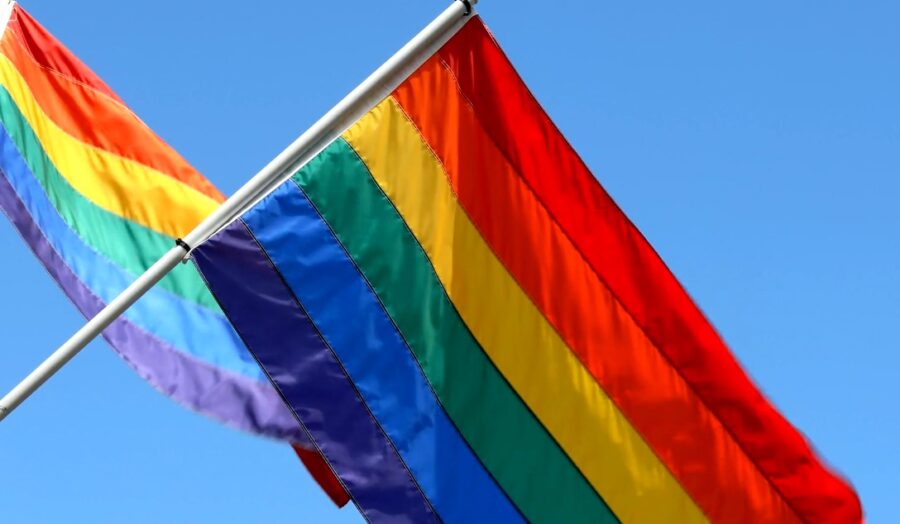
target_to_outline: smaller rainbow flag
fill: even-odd
[[[658,255],[597,182],[527,89],[480,19],[475,17],[397,89],[274,192],[194,252],[194,259],[220,305],[369,521],[458,522],[861,522],[861,507],[852,487],[822,464],[805,439],[763,397]]]
[[[222,194],[144,124],[111,89],[18,5],[2,7],[7,19],[0,41],[0,206],[50,274],[85,317],[91,318],[175,244],[173,240],[187,233],[224,200]],[[295,449],[329,494],[340,504],[345,495],[316,455],[310,453],[307,438],[232,328],[192,265],[179,266],[103,332],[104,337],[132,368],[160,391],[186,406],[237,428],[302,444]]]

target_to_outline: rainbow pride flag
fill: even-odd
[[[223,195],[137,118],[114,92],[19,6],[4,6],[5,26],[0,43],[0,206],[54,279],[85,317],[92,317],[202,219],[223,201]],[[238,428],[302,444],[298,452],[314,473],[316,459],[303,451],[309,441],[229,323],[193,266],[182,264],[103,332],[105,338],[133,369],[162,392],[186,406]],[[327,486],[329,472],[314,475]]]
[[[803,436],[763,397],[658,255],[606,193],[530,93],[479,18],[473,17],[452,39],[391,94],[279,188],[194,252],[194,259],[220,305],[367,518],[373,521],[456,522],[860,522],[861,508],[854,490],[821,462]]]

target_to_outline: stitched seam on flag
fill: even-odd
[[[315,447],[317,452],[324,458],[327,465],[359,511],[360,515],[368,522],[371,522],[367,514],[362,510],[360,505],[351,491],[347,487],[344,482],[334,469],[327,457],[306,427],[286,397],[281,389],[258,359],[255,353],[248,342],[239,331],[235,330],[244,343],[264,374],[268,379],[271,385],[277,392],[282,401],[290,411],[298,424],[306,434],[310,443]],[[219,304],[224,312],[225,308],[223,303],[219,302],[218,295],[214,292],[202,271],[200,271],[198,265],[198,271],[206,284],[210,289],[214,298]],[[271,264],[271,262],[266,254],[267,261]],[[193,263],[197,265],[196,258]]]
[[[127,276],[132,278],[132,280],[138,277],[133,274],[118,263],[105,254],[101,252],[85,239],[79,231],[75,228],[64,218],[57,207],[53,204],[53,200],[47,192],[47,188],[42,184],[39,178],[29,173],[37,182],[39,187],[55,213],[59,216],[61,222],[66,225],[69,229],[87,250],[94,254],[98,258],[117,268]],[[225,318],[224,314],[188,298],[180,295],[169,289],[164,286],[160,286],[159,290],[173,300],[186,302],[187,304],[201,308],[210,313],[224,320]],[[6,130],[6,134],[10,137],[10,144],[16,151],[22,159],[26,166],[31,169],[26,160],[26,156],[16,143],[13,133],[10,131],[5,122],[0,121],[0,127]],[[53,250],[58,254],[60,259],[71,269],[68,263],[65,262],[65,257],[59,255],[59,252],[48,239],[47,241]],[[117,219],[127,221],[140,227],[144,227],[127,218],[116,216]],[[45,155],[47,162],[55,169],[57,168],[46,154]],[[60,175],[59,176],[64,184],[68,184],[68,181]],[[85,199],[89,205],[97,205],[89,200]],[[72,190],[81,195],[73,187]],[[157,233],[166,237],[168,236],[162,233]],[[46,234],[45,236],[41,230],[41,234],[46,238]],[[23,122],[24,125],[28,125],[27,122]],[[85,284],[85,288],[91,288]],[[81,281],[80,276],[78,281]]]
[[[48,67],[37,60],[30,48],[14,28],[10,32],[21,48],[28,54],[35,66],[46,72],[63,80],[80,86],[115,104],[126,111],[140,125],[164,146],[171,149],[170,145],[166,142],[154,131],[128,106],[121,101],[111,96],[107,93],[78,79]],[[209,188],[218,193],[219,198],[210,195],[186,181],[180,179],[169,173],[160,171],[161,173],[171,177],[196,190],[207,197],[220,202],[225,201],[216,187],[185,161],[185,164],[192,169],[199,178],[209,183]],[[135,162],[149,169],[159,170],[138,160],[118,155],[125,159]],[[16,65],[8,56],[4,55],[14,67]],[[35,96],[35,101],[39,107],[43,107]],[[115,155],[116,153],[103,149],[108,153]],[[16,9],[13,16],[18,16]],[[50,114],[44,111],[51,120]],[[79,142],[86,143],[77,138]],[[180,154],[174,153],[180,158]],[[25,85],[29,85],[26,80]]]
[[[99,260],[105,262],[121,271],[127,277],[136,278],[133,274],[122,267],[83,239],[75,228],[71,227],[62,216],[58,208],[54,205],[45,188],[33,174],[27,162],[26,157],[16,143],[14,136],[4,122],[0,121],[0,128],[4,129],[9,138],[9,144],[18,154],[28,171],[28,176],[37,181],[38,190],[44,195],[50,205],[47,213],[53,213],[60,221],[75,237],[85,249]],[[215,363],[207,361],[178,346],[171,341],[154,333],[132,320],[127,320],[133,325],[140,328],[141,332],[168,346],[174,351],[197,362],[216,368],[221,372],[227,371]],[[48,246],[79,282],[101,303],[106,304],[83,279],[79,276],[35,220],[35,226],[40,232]],[[175,301],[188,303],[186,307],[194,305],[214,314],[223,320],[227,321],[223,314],[179,295],[161,285],[158,291]],[[4,172],[4,176],[29,216],[34,221],[31,211],[9,181],[9,177]],[[253,382],[260,383],[251,377],[230,370],[226,372]],[[52,161],[47,158],[48,163],[52,165]],[[63,184],[68,182],[63,179]]]
[[[165,172],[136,160],[83,141],[59,125],[46,110],[35,95],[31,92],[28,84],[24,76],[13,61],[7,55],[0,55],[6,60],[21,80],[22,85],[28,89],[28,97],[32,99],[35,107],[38,111],[38,117],[42,116],[59,132],[86,149],[114,157],[124,164],[136,164],[146,170],[149,174],[166,177],[175,181],[189,191],[186,197],[208,200],[216,204],[220,203],[215,199],[189,184]],[[12,87],[4,83],[2,84],[10,94],[10,98],[15,102],[15,98],[12,94]],[[20,110],[24,118],[24,111]]]
[[[697,397],[701,404],[719,423],[739,448],[797,518],[802,521],[806,520],[794,505],[793,500],[785,495],[774,481],[764,470],[755,457],[747,451],[742,441],[738,439],[730,426],[723,421],[718,413],[710,408],[705,398],[698,393],[693,383],[687,380],[680,368],[673,363],[666,352],[662,351],[658,342],[647,331],[646,326],[639,322],[630,309],[626,307],[616,292],[612,289],[593,264],[589,262],[580,246],[573,241],[569,232],[562,226],[557,218],[527,180],[520,172],[517,164],[512,162],[505,150],[498,145],[495,138],[482,123],[482,128],[522,181],[525,186],[546,211],[551,220],[555,223],[583,260],[606,288],[625,314],[629,317],[665,360],[675,371],[692,393]],[[599,186],[619,213],[650,249],[677,284],[682,292],[689,297],[690,302],[696,306],[690,296],[652,245],[605,190],[596,178],[592,176],[593,182]],[[458,79],[452,69],[442,56],[438,55],[441,64],[450,74],[459,93],[472,110],[476,118],[481,122],[482,118],[467,95],[463,92]],[[577,158],[587,172],[592,173],[562,133],[530,91],[526,89],[533,102],[546,116],[572,154]],[[488,29],[488,34],[521,81],[521,78]],[[701,310],[701,316],[712,326]],[[705,513],[704,509],[694,500],[695,504]],[[670,471],[674,478],[680,478]],[[656,454],[655,448],[650,448]],[[693,495],[688,493],[693,501]],[[768,402],[768,398],[762,397]]]
[[[23,41],[23,37],[19,34],[19,30],[24,30],[19,23],[18,9],[15,9],[9,24],[15,22],[15,26],[10,25],[12,35],[18,42],[20,47],[23,48],[33,61],[39,68],[52,75],[81,86],[113,102],[124,109],[148,129],[152,131],[140,118],[134,111],[120,100],[97,88],[77,78],[51,68],[40,62],[34,55],[29,45]]]
[[[67,225],[69,230],[78,238],[85,247],[99,258],[118,268],[127,276],[138,278],[109,256],[98,249],[85,239],[81,232],[64,218],[48,193],[47,188],[42,184],[40,178],[30,175],[35,179],[53,209],[57,214],[63,224]],[[157,232],[126,217],[122,217],[101,208],[91,201],[69,184],[67,180],[60,174],[61,183],[68,185],[71,190],[83,198],[88,205],[95,206],[102,211],[109,213],[116,219],[131,223],[135,227],[147,229],[155,233],[172,240],[169,236],[163,233]],[[160,290],[173,299],[186,302],[190,305],[198,307],[224,320],[224,314],[196,301],[187,298],[164,286],[160,286]],[[10,144],[18,153],[31,171],[32,167],[28,165],[27,158],[14,139],[14,135],[7,126],[5,122],[0,121],[0,125],[11,139]],[[47,162],[51,166],[58,172],[58,169],[50,158],[46,154],[41,146],[41,153]],[[29,125],[24,119],[22,125]],[[40,146],[39,140],[35,138]]]
[[[555,435],[549,431],[533,410],[511,383],[489,354],[479,342],[458,310],[456,305],[450,297],[443,282],[438,275],[434,267],[434,262],[417,237],[411,229],[394,203],[371,173],[365,161],[349,141],[346,141],[350,147],[361,160],[375,185],[400,218],[403,225],[410,234],[425,257],[429,262],[429,268],[436,281],[441,288],[443,294],[471,338],[487,360],[496,371],[498,376],[502,378],[505,384],[538,425],[559,450],[581,477],[589,488],[605,506],[614,519],[621,522],[607,502],[562,445],[558,441]]]
[[[324,460],[326,465],[357,508],[360,514],[367,522],[371,522],[368,516],[362,509],[352,492],[348,489],[343,480],[333,467],[331,463],[290,403],[287,399],[280,387],[261,363],[252,349],[249,343],[238,330],[235,330],[255,360],[273,388],[278,394],[283,403],[291,413],[310,443]],[[225,305],[219,301],[218,295],[213,291],[213,287],[210,285],[195,259],[192,259],[193,264],[197,267],[198,272],[213,295],[214,299],[218,302],[220,307],[225,311]],[[271,262],[266,254],[267,261],[271,266]],[[244,226],[248,232],[250,230],[244,224]]]
[[[442,519],[424,492],[391,438],[387,434],[381,424],[372,412],[338,355],[326,340],[313,319],[289,285],[286,279],[272,259],[268,252],[257,238],[250,227],[242,219],[239,219],[261,251],[291,297],[306,316],[323,345],[331,354],[354,391],[357,398],[368,414],[370,418],[393,450],[397,459],[403,467],[408,477],[419,493],[424,503],[438,522],[442,522]]]
[[[721,433],[721,437],[723,437],[729,446],[734,446],[734,452],[742,459],[747,460],[747,467],[751,475],[762,477],[764,476],[758,473],[758,469],[736,444],[729,436],[727,432],[721,426],[721,422],[711,416],[708,423],[716,434]],[[768,482],[760,478],[758,480],[759,488],[763,490],[767,498],[771,498],[771,502],[766,504],[771,506],[776,511],[785,515],[795,515],[790,507],[786,505],[784,500],[776,491],[772,490]],[[514,173],[515,178],[513,180],[514,184],[518,179],[519,174],[515,169],[505,154],[496,143],[493,137],[486,133],[480,119],[476,119],[474,123],[478,130],[485,134],[485,145],[493,148],[501,157],[505,163],[507,168]],[[656,346],[652,345],[652,341],[648,338],[638,324],[634,322],[632,317],[623,309],[618,309],[620,314],[624,313],[622,316],[626,323],[630,321],[635,328],[635,332],[638,337],[642,337],[642,342],[647,343],[647,350],[652,352],[647,355],[659,357]],[[440,68],[441,73],[447,73],[454,85],[452,89],[456,89],[455,94],[461,95],[464,106],[463,112],[468,108],[472,114],[475,109],[471,106],[471,102],[459,91],[459,84],[451,72],[446,71],[447,65],[445,61],[441,60],[443,67]],[[671,378],[677,382],[680,382],[681,377],[674,373],[669,364],[664,360],[660,358],[659,363],[663,367],[666,372],[672,372]],[[612,299],[613,307],[616,308],[619,304],[614,295],[610,294],[607,297]],[[558,229],[556,222],[548,219],[547,223],[553,230]],[[609,293],[608,288],[602,284],[602,280],[596,280],[596,282],[601,284],[603,292]],[[689,389],[687,391],[688,396],[692,401],[696,402],[696,398]],[[683,468],[686,478],[691,478],[691,472]],[[743,485],[739,478],[732,475],[729,478],[734,480]],[[680,476],[670,469],[673,474],[673,478],[680,481]],[[541,205],[540,201],[536,201],[539,211],[545,211]],[[702,496],[704,492],[698,489],[696,491],[698,497]],[[564,244],[569,241],[568,237],[562,236],[562,240]],[[672,466],[673,468],[679,465],[676,459]],[[622,409],[623,413],[629,413],[631,410]],[[554,312],[552,306],[548,311],[548,313]],[[586,275],[591,280],[590,270]],[[698,403],[700,409],[704,409],[703,405]],[[544,317],[550,320],[547,314],[543,314]],[[699,502],[695,500],[699,508],[700,506]],[[572,348],[578,347],[573,344]],[[564,315],[557,320],[564,318]],[[587,361],[585,361],[585,366],[587,366]],[[529,190],[528,195],[532,193]],[[590,357],[589,353],[586,358]]]
[[[106,302],[101,299],[74,273],[57,250],[48,239],[42,229],[35,224],[35,228],[43,239],[48,249],[54,253],[72,273],[85,289],[89,296],[105,306]],[[150,383],[161,392],[165,392],[144,374],[131,359],[117,348],[108,337],[104,331],[100,333],[112,349],[140,376]],[[62,292],[75,306],[76,311],[86,320],[91,320],[74,302],[60,283],[43,263],[39,263],[46,273]],[[119,317],[113,322],[123,322],[131,324],[136,329],[164,345],[168,345],[159,338],[123,317]],[[12,189],[16,199],[21,203],[29,216],[29,220],[33,222],[33,218],[19,195],[8,181],[8,177],[1,166],[0,171]],[[22,240],[34,254],[34,249],[21,232],[18,227],[15,227],[16,232]],[[0,205],[0,209],[11,223],[15,223],[5,208]]]
[[[26,30],[20,22],[20,13],[21,7],[18,3],[14,9],[9,22],[10,33],[19,41],[21,47],[24,48],[38,66],[50,73],[61,78],[67,79],[79,84],[108,98],[123,106],[122,101],[116,99],[104,91],[77,78],[52,68],[44,64],[37,59],[32,51],[31,47],[24,40],[23,34]],[[67,53],[74,57],[74,54],[53,36],[48,33],[47,35],[63,48]],[[87,69],[86,65],[82,63],[85,67]],[[98,78],[101,82],[103,80]]]
[[[11,34],[18,43],[20,47],[26,52],[38,68],[49,74],[70,82],[81,86],[96,93],[126,109],[131,113],[134,114],[131,110],[120,101],[110,96],[106,93],[93,86],[88,84],[81,80],[72,76],[63,73],[57,70],[53,69],[42,63],[35,57],[29,45],[23,41],[22,37],[16,29],[12,29]],[[18,23],[18,13],[15,13],[15,18],[11,22],[15,21],[17,28],[21,27]]]
[[[306,435],[309,442],[324,460],[326,465],[357,508],[360,514],[367,522],[371,522],[368,516],[361,508],[359,503],[334,469],[324,453],[319,446],[286,398],[280,388],[272,378],[267,371],[259,362],[254,352],[250,349],[250,353],[260,366],[261,369],[281,398],[282,402],[286,405],[291,412],[295,420]],[[249,344],[244,340],[245,345],[249,348]],[[217,295],[213,293],[215,299],[218,301]],[[220,303],[220,305],[224,310],[224,305]],[[239,335],[243,341],[243,335]]]
[[[596,496],[614,519],[619,520],[600,493],[593,486],[576,463],[572,460],[553,434],[549,432],[531,408],[524,400],[493,361],[491,357],[477,340],[450,297],[443,283],[437,274],[429,254],[424,248],[418,238],[410,228],[393,202],[374,178],[365,161],[356,150],[346,139],[340,137],[348,146],[351,151],[359,158],[373,182],[374,186],[393,210],[428,263],[428,269],[437,285],[441,288],[442,295],[474,344],[483,355],[485,359],[496,372],[497,376],[501,379],[511,393],[530,416],[540,429],[555,446],[566,460],[579,475],[586,485]]]
[[[18,153],[47,198],[47,200],[59,214],[63,221],[82,241],[87,246],[92,247],[100,254],[107,254],[87,239],[80,230],[67,220],[60,210],[62,206],[58,206],[54,201],[59,200],[63,205],[72,202],[61,197],[51,198],[49,188],[64,192],[71,192],[75,198],[82,199],[85,207],[95,208],[100,215],[109,215],[108,219],[120,221],[128,225],[126,227],[145,231],[148,236],[158,236],[167,242],[174,242],[172,237],[149,228],[129,218],[115,214],[99,206],[79,192],[60,172],[58,167],[48,155],[33,128],[4,87],[0,85],[0,96],[4,91],[9,98],[11,110],[18,115],[18,123],[24,133],[13,132],[7,123],[0,120],[0,125],[5,129],[11,140],[11,145]],[[42,177],[36,175],[37,170],[29,161],[32,155],[26,155],[17,142],[28,143],[31,139],[37,149],[35,153],[40,161],[45,162],[52,172],[44,173]],[[163,288],[179,298],[223,318],[222,313],[200,302],[167,288],[164,283]],[[125,269],[125,264],[120,263],[107,255],[107,260],[133,277],[132,272]],[[178,280],[189,289],[190,285],[184,282],[186,277]],[[150,267],[150,263],[144,263],[141,272]]]
[[[546,314],[543,309],[534,301],[532,297],[521,284],[518,277],[511,271],[508,268],[505,261],[496,252],[492,244],[485,239],[485,243],[494,255],[507,271],[522,291],[522,292],[546,320],[548,324],[564,343],[569,350],[587,373],[611,400],[623,418],[633,429],[647,447],[681,488],[706,519],[710,521],[710,516],[707,514],[705,509],[688,489],[682,484],[680,476],[673,471],[666,460],[661,457],[655,447],[649,442],[645,436],[633,422],[626,411],[622,408],[612,395],[609,395],[598,377],[588,368],[581,355],[572,348],[567,339],[559,330],[554,322],[547,318]],[[458,80],[450,67],[443,58],[439,56],[442,67],[447,70],[454,81],[454,85],[463,100],[469,107],[476,118],[481,124],[481,119],[469,98],[463,93]],[[482,123],[482,128],[495,147],[500,153],[520,179],[524,179],[519,173],[516,165],[511,162],[506,153],[496,142],[494,138]],[[453,193],[457,200],[461,209],[468,215],[468,211],[459,198],[447,171],[446,167],[444,167],[444,172]],[[548,209],[548,214],[561,231],[562,230],[567,240],[572,243],[571,239],[558,223]],[[483,238],[486,238],[477,222],[470,219],[475,228]],[[417,129],[425,142],[424,136],[413,119],[407,113],[407,117]],[[546,211],[546,207],[535,193],[535,198]],[[442,162],[436,153],[432,149],[432,153],[438,161],[443,166]],[[531,186],[526,183],[526,188],[534,195]],[[611,293],[612,297],[621,305],[618,297]],[[643,332],[643,328],[635,320],[635,325]],[[629,312],[623,308],[623,311],[634,321]],[[583,255],[573,243],[579,255],[584,259]],[[605,282],[601,278],[600,280],[608,290],[609,289]],[[399,105],[406,115],[406,111],[398,101],[398,107]],[[596,275],[597,273],[592,266],[591,271]],[[648,336],[649,341],[653,342]],[[654,343],[654,347],[658,350]]]
[[[154,380],[146,373],[127,355],[118,348],[104,331],[101,335],[112,350],[137,374],[159,392],[179,404],[186,406],[194,412],[207,417],[224,425],[242,431],[251,431],[255,434],[275,440],[283,440],[282,435],[263,433],[246,427],[242,427],[232,421],[209,410],[201,409],[197,403],[184,397],[172,398],[170,392]],[[212,365],[178,349],[169,343],[146,330],[138,324],[124,317],[120,317],[114,321],[119,322],[157,342],[163,349],[173,352],[199,366],[214,368],[216,372],[225,375],[232,375],[238,379],[253,380],[246,377]],[[0,212],[15,226],[13,228],[38,261],[39,265],[74,307],[77,313],[86,320],[91,320],[67,293],[65,289],[36,253],[35,248],[25,237],[4,206],[0,205]],[[19,196],[10,185],[13,195],[23,206],[30,222],[32,222],[49,250],[57,257],[75,278],[84,288],[87,295],[98,303],[106,305],[88,286],[78,278],[49,241],[44,233],[36,224]],[[0,167],[0,175],[8,180],[6,173]]]
[[[135,161],[82,142],[57,125],[38,103],[21,74],[7,56],[0,54],[0,68],[8,78],[1,84],[20,113],[42,143],[47,140],[59,140],[58,147],[44,148],[49,157],[61,156],[66,159],[90,163],[101,162],[105,168],[98,170],[88,167],[90,177],[66,170],[59,172],[86,198],[96,205],[121,217],[131,214],[146,221],[146,227],[163,234],[167,228],[172,236],[199,221],[218,205],[216,201],[192,187],[166,174]],[[135,191],[134,181],[139,183],[138,188],[154,190],[155,198],[168,203],[175,212],[162,213],[150,204],[130,197]],[[106,202],[97,202],[98,197]]]
[[[122,270],[126,275],[135,278],[137,278],[106,255],[100,252],[84,239],[77,229],[71,226],[62,216],[57,207],[53,205],[53,201],[47,193],[47,189],[42,185],[37,177],[34,177],[38,182],[39,187],[44,194],[54,211],[59,217],[62,223],[67,225],[69,230],[76,236],[86,248],[96,256],[113,266],[115,266]],[[23,160],[27,158],[15,142],[15,140],[10,140],[10,144],[18,153]],[[42,236],[46,239],[49,246],[57,253],[61,260],[65,261],[64,257],[60,256],[58,251],[47,238],[42,229],[41,231]],[[2,127],[11,138],[14,136],[7,126],[5,122],[0,121],[0,127]],[[48,163],[53,164],[51,160],[47,157]],[[128,220],[128,219],[121,217],[117,217],[124,220]],[[162,289],[168,293],[169,291],[162,287]],[[4,176],[8,179],[8,178],[4,172]],[[21,196],[19,201],[22,201]],[[68,268],[70,266],[66,264]]]
[[[503,257],[498,254],[483,232],[479,223],[471,218],[467,208],[459,197],[448,170],[439,156],[428,142],[418,125],[395,97],[396,104],[415,128],[435,159],[440,165],[450,189],[460,208],[466,215],[490,251],[510,276],[522,293],[535,308],[572,354],[585,372],[610,400],[624,420],[630,425],[639,438],[706,519],[711,520],[704,508],[690,491],[682,484],[680,476],[675,473],[633,421],[629,415],[607,391],[600,379],[588,368],[587,364],[569,342],[567,337],[562,334],[555,323],[550,320],[543,309],[535,301],[531,295],[520,282],[516,274],[509,269]],[[463,93],[456,77],[443,57],[437,56],[442,66],[447,70],[454,81],[454,86],[464,102],[469,106],[487,136],[515,173],[522,178],[517,169],[484,126],[469,98]],[[530,186],[526,184],[528,191],[534,193]],[[546,208],[541,200],[537,200],[542,207]],[[622,310],[634,320],[625,308]],[[552,216],[550,215],[556,225],[562,229]],[[635,322],[636,326],[643,332],[642,327]],[[571,243],[567,233],[565,237]],[[618,299],[612,294],[617,303]]]
[[[603,386],[593,375],[569,345],[553,323],[547,320],[543,312],[521,285],[515,275],[511,272],[503,259],[499,257],[487,240],[480,227],[469,215],[468,211],[463,205],[449,176],[447,168],[432,147],[427,141],[416,123],[392,94],[391,99],[395,106],[399,109],[410,124],[416,131],[421,141],[425,146],[435,161],[441,168],[452,195],[460,209],[465,215],[487,248],[500,265],[506,272],[519,290],[546,321],[550,328],[576,358],[576,360],[583,370],[610,401],[624,421],[629,424],[640,440],[668,473],[689,499],[705,518],[709,521],[709,517],[680,482],[678,478],[658,455],[654,449],[621,408],[607,392]]]
[[[474,450],[446,409],[433,387],[415,353],[410,346],[402,331],[390,314],[368,278],[359,267],[336,233],[320,211],[314,202],[297,182],[292,177],[290,181],[295,184],[328,229],[330,233],[358,274],[365,282],[369,293],[375,298],[383,314],[390,322],[402,342],[437,404],[463,443],[484,471],[507,500],[512,508],[522,517],[523,521],[527,520],[521,510],[494,476]],[[367,172],[371,176],[367,166],[355,150],[348,144],[349,149],[353,152]],[[337,140],[343,140],[340,136]]]
[[[285,278],[261,243],[242,218],[239,220],[258,247],[268,263],[278,277],[287,292],[307,318],[315,331],[317,336],[325,348],[331,353],[348,382],[353,389],[358,400],[365,409],[371,420],[391,447],[406,472],[409,479],[417,489],[427,507],[431,509],[432,514],[440,521],[437,513],[424,493],[394,444],[372,412],[338,356],[331,346],[325,339],[321,332],[299,299],[290,287]],[[297,416],[292,405],[286,399],[277,384],[275,385],[291,410]],[[260,362],[260,367],[269,375]],[[276,383],[269,377],[273,384]]]

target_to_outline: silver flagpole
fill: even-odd
[[[451,5],[268,164],[194,229],[104,308],[0,400],[0,420],[2,420],[117,318],[179,263],[187,259],[191,251],[226,226],[292,175],[396,88],[457,32],[474,12],[472,7],[478,0],[455,0]]]

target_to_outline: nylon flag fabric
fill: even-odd
[[[656,253],[608,196],[530,94],[479,18],[473,18],[441,49],[385,99],[279,188],[193,253],[195,261],[227,315],[346,486],[364,515],[373,521],[517,522],[860,522],[861,509],[855,492],[820,461],[804,438],[762,396]]]
[[[93,316],[173,245],[174,239],[188,232],[223,200],[223,195],[138,119],[121,100],[98,78],[18,5],[4,8],[9,16],[0,47],[0,206],[57,283],[87,318]],[[276,438],[294,441],[309,447],[309,441],[228,322],[192,264],[177,267],[104,332],[105,340],[145,379],[178,402],[238,428]],[[328,493],[340,500],[339,491]]]

